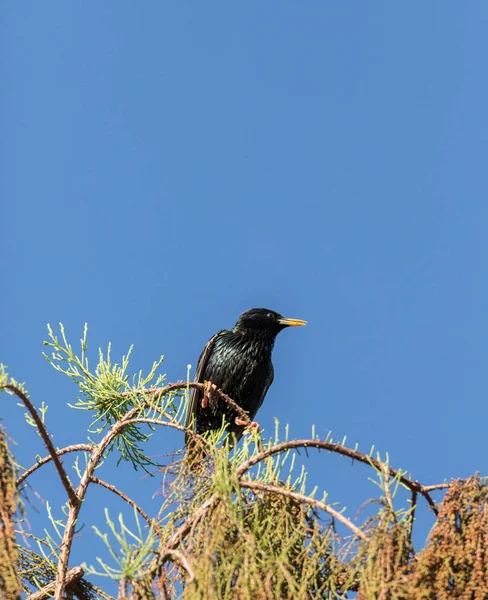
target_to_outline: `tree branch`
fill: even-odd
[[[147,514],[137,503],[127,496],[115,486],[107,482],[96,477],[92,476],[90,479],[91,482],[101,486],[109,490],[121,498],[139,512],[139,513],[145,520],[150,527],[153,527],[159,537],[161,534],[161,529],[154,520],[150,518]]]
[[[451,484],[449,483],[440,483],[442,484],[437,484],[426,486],[422,486],[424,490],[424,491],[428,492],[445,489],[449,489],[449,488]]]
[[[214,494],[199,506],[200,507],[192,513],[190,517],[179,528],[173,535],[170,541],[163,550],[166,551],[169,549],[175,549],[198,522],[206,513],[218,503],[219,499],[217,495]]]
[[[71,505],[76,506],[81,502],[75,491],[69,479],[62,463],[59,459],[49,434],[36,409],[26,394],[20,390],[17,386],[8,383],[3,386],[3,389],[7,389],[14,393],[25,405],[36,425],[43,441],[55,465],[62,483],[67,493]]]
[[[346,456],[365,464],[375,467],[379,470],[383,470],[382,462],[359,452],[336,443],[318,440],[311,440],[303,439],[284,442],[271,447],[253,456],[246,461],[238,468],[236,473],[240,477],[253,466],[259,462],[275,454],[284,452],[292,449],[305,448],[313,448],[326,450]],[[410,490],[414,490],[423,495],[436,515],[438,514],[438,510],[433,500],[430,496],[427,489],[419,483],[412,480],[406,477],[398,470],[388,467],[389,474],[393,477],[396,478]]]
[[[317,507],[327,513],[347,527],[356,535],[365,541],[367,538],[366,534],[341,513],[337,511],[327,504],[305,495],[277,486],[255,481],[245,480],[240,480],[239,485],[244,488],[255,490],[266,491],[284,496],[295,500],[301,503]]]
[[[43,587],[41,590],[40,590],[28,596],[26,600],[43,600],[52,597],[53,592],[55,588],[55,581]],[[71,569],[66,573],[65,582],[66,587],[68,587],[79,582],[84,575],[84,571],[82,567],[78,566]]]
[[[205,384],[197,382],[185,382],[181,381],[166,386],[162,388],[149,388],[140,391],[140,394],[146,396],[148,395],[152,397],[148,401],[152,400],[156,401],[173,391],[184,389],[195,389],[205,391]],[[225,402],[231,406],[246,423],[250,424],[251,422],[248,414],[232,399],[220,389],[216,387],[214,390],[212,387],[212,393],[216,394]],[[142,407],[135,407],[122,418],[131,418]]]
[[[218,504],[219,500],[218,494],[213,494],[194,511],[172,536],[170,541],[162,548],[160,550],[157,557],[152,561],[147,570],[146,575],[150,578],[160,571],[165,561],[165,557],[171,552],[175,551],[180,543],[181,543],[192,529],[205,515],[209,510]]]
[[[18,478],[16,482],[18,488],[25,480],[28,477],[39,468],[52,460],[52,456],[49,455],[40,460],[35,464],[33,465],[21,475]],[[90,452],[93,450],[93,446],[86,444],[75,444],[56,451],[57,457],[70,452],[85,451]]]
[[[122,429],[131,424],[138,423],[145,423],[158,425],[178,430],[189,434],[209,447],[213,447],[209,441],[201,435],[177,423],[167,422],[157,418],[140,417],[137,417],[126,420],[120,420],[111,428],[114,434],[113,437],[119,434]]]

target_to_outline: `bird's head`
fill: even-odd
[[[265,331],[275,335],[285,328],[291,326],[302,326],[306,325],[306,321],[298,319],[285,318],[278,313],[269,309],[261,308],[256,308],[248,310],[241,314],[236,324],[235,328],[239,330],[254,330]]]

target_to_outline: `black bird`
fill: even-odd
[[[231,330],[221,330],[208,341],[199,359],[195,382],[210,382],[222,390],[244,410],[252,421],[261,405],[273,380],[274,372],[271,356],[276,336],[283,329],[289,326],[301,326],[307,324],[304,320],[283,318],[278,312],[262,308],[255,308],[244,312]],[[236,438],[232,442],[237,443],[244,431],[245,427],[240,420],[236,411],[209,388],[208,391],[193,390],[186,420],[185,426],[190,428],[194,422],[196,433],[200,434],[221,428],[224,416],[227,423],[227,431]],[[188,445],[192,435],[186,433],[184,442]]]

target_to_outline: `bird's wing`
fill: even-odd
[[[208,361],[214,346],[216,338],[223,332],[219,331],[208,341],[204,348],[198,361],[195,379],[194,381],[200,383],[204,383],[204,375]],[[186,416],[185,427],[190,428],[193,420],[196,416],[198,403],[201,401],[202,394],[201,390],[193,389]],[[191,434],[185,433],[185,444],[187,444],[191,438]]]
[[[265,397],[274,379],[274,369],[272,363],[271,363],[269,371],[267,380],[261,397],[256,409],[252,418],[254,418],[254,417],[263,403]]]

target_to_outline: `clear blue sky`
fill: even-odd
[[[85,439],[88,415],[67,409],[77,389],[53,371],[41,355],[47,323],[63,322],[74,344],[88,321],[91,353],[111,340],[115,357],[135,343],[133,369],[146,368],[163,352],[169,381],[184,378],[188,362],[194,365],[204,344],[215,331],[231,326],[244,309],[263,306],[309,321],[309,327],[280,333],[274,352],[275,380],[258,418],[269,433],[275,416],[291,426],[291,437],[309,436],[312,425],[366,451],[373,445],[426,484],[488,470],[486,455],[488,300],[488,79],[488,5],[484,2],[286,2],[240,3],[218,2],[28,2],[5,1],[0,16],[0,97],[1,315],[0,359],[15,378],[25,381],[34,401],[49,403],[48,424],[58,446]],[[378,492],[367,480],[367,468],[322,453],[307,460],[311,483],[322,486],[353,515],[362,500]],[[35,453],[46,453],[11,398],[3,395],[1,412],[21,462],[27,466]],[[103,477],[130,492],[153,514],[161,501],[151,496],[159,484],[123,468],[105,470]],[[83,517],[102,526],[104,505],[115,515],[121,505],[104,490],[92,490]],[[44,499],[63,497],[52,468],[46,468],[30,482]],[[182,445],[182,436],[159,430],[150,446],[153,454],[171,453]],[[71,563],[93,560],[94,534],[85,527]],[[46,509],[33,498],[40,515],[30,512],[35,527]],[[421,533],[425,535],[431,522],[426,516]]]

